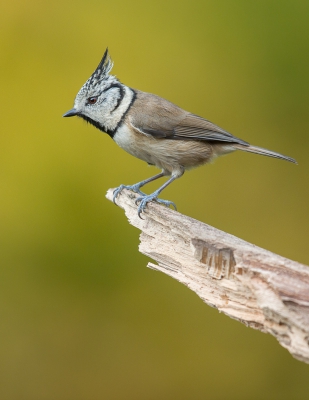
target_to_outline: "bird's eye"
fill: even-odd
[[[87,104],[91,104],[92,105],[96,103],[97,101],[97,97],[91,97],[87,99]]]

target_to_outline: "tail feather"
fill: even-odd
[[[297,164],[296,160],[292,158],[273,151],[272,151],[262,148],[255,146],[250,146],[252,145],[247,146],[239,144],[233,144],[233,148],[244,151],[258,154],[271,157],[285,160]]]

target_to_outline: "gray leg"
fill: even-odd
[[[117,197],[121,192],[124,188],[125,189],[131,190],[142,195],[142,196],[146,196],[145,195],[144,193],[140,191],[140,188],[149,183],[166,175],[164,172],[162,172],[152,177],[142,181],[133,185],[121,185],[113,191],[113,201],[116,205],[115,201]]]
[[[154,200],[159,203],[169,207],[171,205],[177,210],[175,203],[174,203],[170,201],[158,199],[158,196],[161,192],[164,189],[169,185],[176,179],[180,177],[183,173],[183,171],[177,171],[177,173],[173,174],[170,179],[166,182],[158,189],[154,192],[152,194],[148,195],[143,194],[143,195],[136,199],[136,204],[140,203],[138,207],[138,215],[141,219],[141,214],[145,209],[147,203],[153,200]]]

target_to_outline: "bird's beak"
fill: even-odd
[[[69,117],[76,116],[78,113],[78,111],[74,108],[70,110],[63,115],[63,117]]]

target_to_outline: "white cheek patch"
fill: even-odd
[[[104,126],[109,130],[113,130],[115,129],[130,106],[133,100],[134,96],[134,92],[129,88],[123,85],[124,91],[124,95],[122,99],[120,99],[120,103],[118,107],[114,109],[119,99],[119,92],[113,90],[114,95],[107,99],[105,108],[107,112],[105,116]]]

